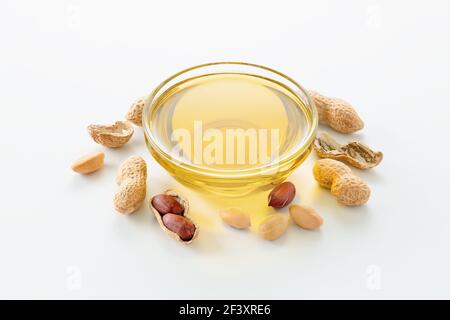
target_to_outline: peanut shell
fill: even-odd
[[[326,97],[315,91],[308,91],[316,106],[319,117],[319,122],[326,124],[335,130],[342,133],[352,133],[362,129],[364,127],[364,123],[359,116],[351,104],[341,99]]]
[[[195,229],[194,233],[191,239],[187,241],[182,240],[179,235],[175,232],[166,227],[163,221],[163,217],[153,206],[150,200],[150,206],[162,230],[175,240],[184,244],[190,244],[194,240],[198,233],[198,226],[188,217],[189,211],[189,201],[176,191],[169,189],[163,193],[170,196],[176,197],[181,204],[182,204],[184,208],[184,212],[183,216],[190,221],[194,225]]]
[[[320,158],[328,158],[343,161],[359,169],[368,169],[377,166],[383,158],[383,153],[378,151],[374,151],[362,143],[357,141],[353,141],[343,145],[340,144],[332,138],[329,134],[323,132],[314,140],[314,148]]]
[[[336,196],[338,202],[345,205],[350,206],[357,206],[365,204],[369,199],[371,192],[369,186],[360,178],[352,174],[345,174],[347,175],[340,176],[335,179],[331,187],[331,193]]]
[[[330,159],[323,159],[316,162],[313,168],[313,174],[316,180],[319,182],[320,186],[330,189],[334,178],[338,175],[351,174],[352,172],[350,168],[344,164],[338,161]]]
[[[354,175],[350,169],[350,168],[341,162],[331,159],[322,159],[315,162],[313,169],[313,173],[315,178],[321,186],[331,190],[331,192],[337,199],[339,203],[349,206],[357,206],[365,204],[369,199],[371,192],[369,186],[360,178]]]
[[[88,125],[88,131],[91,136],[96,143],[103,145],[110,148],[117,148],[121,147],[127,143],[131,138],[134,132],[134,129],[131,123],[127,121],[118,121],[111,125]]]
[[[116,182],[119,187],[114,197],[114,206],[117,211],[124,214],[130,214],[136,211],[142,204],[145,198],[146,194],[147,167],[144,159],[138,156],[132,156],[125,161],[119,168],[116,178]]]
[[[145,103],[145,101],[146,97],[144,96],[135,101],[130,108],[126,115],[126,119],[134,124],[138,126],[142,126],[142,114]]]

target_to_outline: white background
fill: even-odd
[[[1,112],[0,298],[195,298],[450,298],[450,273],[449,146],[448,142],[450,75],[450,1],[440,1],[210,1],[24,1],[2,0],[0,7],[0,103]],[[340,140],[357,138],[384,152],[385,158],[380,166],[368,172],[356,172],[370,183],[373,194],[367,206],[350,209],[338,205],[328,191],[317,188],[310,169],[317,156],[313,154],[290,178],[297,186],[300,201],[314,206],[324,217],[325,223],[320,232],[309,232],[292,225],[285,236],[274,242],[262,241],[255,233],[232,230],[221,223],[216,210],[232,201],[208,201],[174,182],[151,157],[144,146],[142,132],[138,129],[131,143],[120,150],[106,150],[106,166],[99,173],[84,177],[70,171],[71,162],[85,153],[105,149],[92,141],[86,131],[87,124],[113,122],[122,118],[135,98],[148,93],[163,79],[184,68],[207,62],[226,60],[246,61],[265,65],[284,72],[306,87],[346,99],[354,104],[367,126],[362,132],[351,137],[337,136]],[[126,157],[137,154],[143,156],[149,164],[148,196],[173,186],[190,197],[193,215],[202,229],[198,239],[189,247],[180,245],[162,233],[146,205],[132,216],[123,216],[113,211],[114,178],[117,167]],[[250,199],[264,206],[265,194]]]

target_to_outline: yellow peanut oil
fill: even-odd
[[[265,186],[266,188],[285,179],[288,174],[306,158],[310,151],[310,146],[298,154],[299,147],[305,139],[312,124],[312,115],[299,98],[289,88],[273,80],[249,74],[231,73],[203,75],[185,80],[174,85],[159,96],[148,118],[151,134],[158,143],[158,148],[147,142],[154,157],[170,174],[183,183],[204,190],[226,195],[240,195]]]

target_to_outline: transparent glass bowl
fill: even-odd
[[[280,72],[266,67],[248,63],[238,62],[219,62],[200,65],[182,71],[165,80],[150,94],[146,100],[143,112],[143,127],[147,146],[154,159],[178,181],[188,186],[204,192],[209,192],[225,196],[241,196],[256,190],[266,190],[283,181],[304,161],[311,151],[317,128],[318,116],[314,103],[305,90],[293,80]],[[171,126],[170,117],[166,118],[167,123],[161,124],[156,121],[155,114],[161,106],[160,97],[173,88],[192,79],[208,75],[215,75],[217,74],[243,74],[265,79],[278,83],[288,90],[294,96],[306,119],[304,131],[302,138],[295,146],[289,148],[289,152],[283,153],[272,161],[253,167],[240,170],[222,170],[218,168],[213,168],[193,163],[173,156],[167,146],[162,143],[155,128],[162,125]]]

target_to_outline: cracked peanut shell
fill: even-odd
[[[163,194],[174,197],[184,208],[183,214],[179,215],[168,213],[161,215],[159,211],[153,206],[152,202],[153,196],[150,202],[150,206],[162,230],[175,240],[184,244],[190,244],[194,240],[198,233],[198,226],[188,217],[189,211],[189,201],[176,191],[171,189],[164,191]],[[187,220],[186,226],[182,228],[175,228],[172,226],[167,227],[163,220],[165,216],[169,216],[166,218],[166,224],[170,218],[170,223],[174,224],[178,222],[183,222],[180,218]],[[178,229],[184,231],[193,231],[192,237],[183,239],[176,231]]]
[[[134,133],[134,129],[132,125],[129,121],[118,121],[111,125],[88,125],[88,131],[91,136],[95,142],[104,146],[111,148],[117,148],[121,147],[127,143],[130,139]]]
[[[328,134],[323,132],[318,136],[317,136],[314,142],[314,148],[317,154],[321,158],[328,158],[343,161],[359,169],[368,169],[377,166],[383,158],[383,153],[379,151],[374,151],[369,147],[362,143],[357,141],[353,141],[346,144],[340,144]]]

